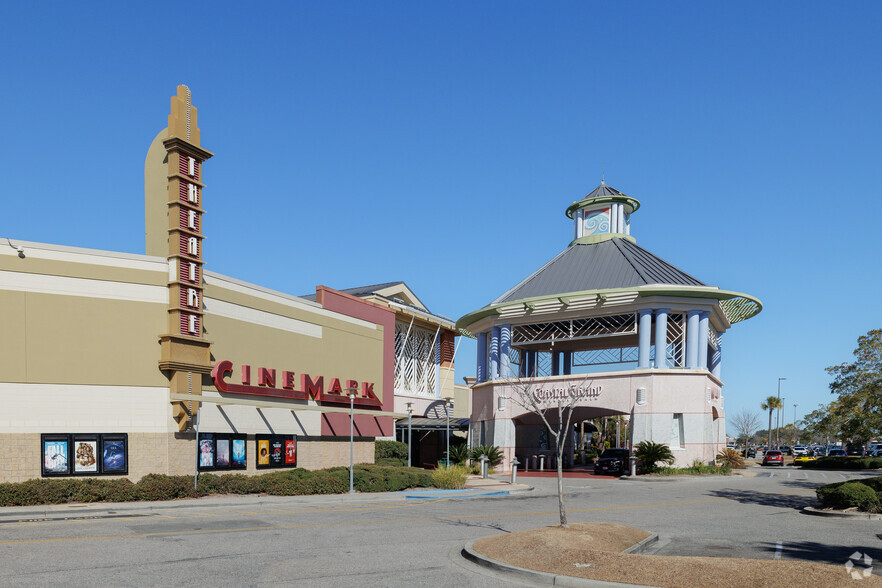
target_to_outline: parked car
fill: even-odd
[[[828,456],[833,457],[846,457],[847,455],[845,450],[841,449],[834,449],[836,448],[829,450]]]
[[[779,450],[770,450],[765,453],[762,463],[763,466],[770,465],[777,465],[784,466],[783,452]]]
[[[811,455],[805,454],[807,455],[800,455],[794,458],[794,465],[800,465],[809,462],[814,461],[815,457]]]
[[[614,474],[619,475],[623,474],[627,471],[629,458],[630,454],[628,449],[620,448],[606,449],[597,459],[594,465],[594,474]]]
[[[809,456],[809,448],[804,445],[795,445],[793,448],[793,456]]]
[[[788,455],[793,455],[793,449],[788,445],[784,445],[780,447],[780,451],[785,454]]]
[[[742,453],[743,456],[749,458],[756,458],[757,449],[754,447],[749,447],[745,449],[744,449]]]
[[[821,457],[826,455],[827,453],[827,448],[824,446],[818,445],[812,447],[812,452],[815,457]]]
[[[851,456],[863,456],[864,450],[864,446],[856,444],[848,443],[845,448],[846,455]]]

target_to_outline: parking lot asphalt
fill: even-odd
[[[492,534],[558,524],[559,519],[555,478],[532,478],[533,491],[503,496],[469,498],[449,497],[415,501],[387,494],[321,497],[220,497],[171,503],[93,506],[74,505],[47,509],[0,509],[0,584],[38,586],[62,583],[69,586],[215,583],[225,585],[297,584],[301,586],[331,586],[353,583],[370,586],[402,586],[452,584],[463,586],[511,586],[511,580],[476,569],[458,557],[464,543]],[[691,555],[803,560],[843,565],[856,550],[882,562],[879,521],[858,521],[812,517],[799,513],[802,507],[815,504],[814,488],[830,481],[863,478],[867,472],[844,472],[752,467],[747,471],[755,476],[705,477],[672,482],[577,478],[565,480],[565,504],[570,522],[609,521],[628,525],[659,534],[660,540],[650,552],[665,555]]]

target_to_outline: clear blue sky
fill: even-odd
[[[783,376],[788,419],[831,399],[824,367],[849,360],[858,336],[881,325],[879,254],[882,18],[880,2],[604,3],[451,2],[434,4],[407,1],[323,3],[4,3],[0,11],[2,67],[0,173],[4,198],[0,234],[17,239],[136,253],[143,253],[143,162],[150,141],[164,126],[176,84],[188,83],[199,111],[203,146],[217,154],[205,168],[207,268],[292,294],[311,293],[317,284],[340,288],[404,279],[432,311],[455,318],[485,305],[563,249],[573,233],[564,208],[596,187],[604,169],[607,182],[644,203],[631,222],[638,243],[707,283],[756,295],[765,311],[727,332],[723,368],[727,414],[758,406]],[[457,357],[457,378],[474,373],[474,343],[465,341]]]

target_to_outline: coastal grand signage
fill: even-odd
[[[320,403],[349,404],[350,399],[346,392],[353,389],[357,390],[353,405],[381,408],[382,404],[373,391],[374,383],[346,380],[342,384],[340,378],[330,378],[326,391],[324,384],[325,379],[322,375],[315,379],[310,375],[305,373],[297,374],[292,371],[282,371],[279,378],[276,370],[260,367],[256,371],[256,384],[252,384],[252,370],[250,365],[241,365],[241,384],[231,383],[226,380],[233,372],[233,363],[227,360],[217,362],[212,371],[212,376],[215,387],[220,392],[304,400],[311,398]]]
[[[585,399],[592,400],[597,399],[601,395],[602,389],[601,385],[595,386],[578,386],[545,388],[538,388],[533,390],[533,394],[536,400],[541,402],[551,400]]]

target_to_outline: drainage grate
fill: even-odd
[[[0,520],[0,524],[21,523],[49,522],[58,521],[91,520],[102,519],[125,518],[139,518],[157,516],[154,514],[109,514],[105,515],[88,515],[80,516],[58,517],[52,518],[48,517],[5,520]]]

